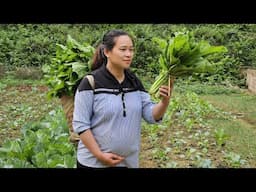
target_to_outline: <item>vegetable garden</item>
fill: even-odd
[[[141,142],[140,167],[145,168],[151,167],[155,168],[192,167],[212,168],[227,167],[256,167],[256,111],[255,107],[256,95],[248,91],[245,77],[241,72],[242,68],[256,68],[255,42],[256,38],[256,25],[246,24],[221,24],[215,25],[175,24],[93,24],[64,24],[58,25],[36,24],[10,24],[0,25],[1,56],[0,61],[0,167],[23,168],[27,167],[54,168],[62,167],[75,168],[76,156],[75,145],[69,141],[69,125],[60,100],[62,95],[72,96],[77,85],[86,72],[90,71],[90,59],[101,36],[107,29],[120,28],[126,30],[134,36],[135,42],[135,57],[131,68],[142,80],[145,87],[152,95],[153,100],[158,101],[157,89],[161,83],[168,83],[169,78],[175,78],[175,86],[171,101],[162,124],[158,125],[150,125],[143,122]]]

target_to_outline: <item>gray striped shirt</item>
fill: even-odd
[[[139,167],[140,136],[141,130],[141,124],[142,118],[149,123],[160,123],[161,121],[155,121],[152,114],[155,103],[151,101],[150,96],[147,92],[139,90],[128,92],[124,94],[124,100],[126,107],[126,116],[123,116],[123,106],[121,94],[110,94],[105,92],[101,88],[96,88],[94,92],[103,91],[99,94],[94,94],[92,90],[77,90],[75,97],[73,120],[73,128],[75,132],[79,133],[90,128],[102,152],[111,152],[125,157],[124,161],[116,166],[123,166],[131,168],[135,168]],[[83,165],[91,167],[106,167],[106,165],[102,164],[86,147],[80,139],[78,144],[77,159]],[[111,89],[106,89],[106,91]]]

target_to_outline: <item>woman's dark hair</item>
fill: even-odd
[[[105,66],[107,62],[107,58],[104,54],[104,49],[106,49],[109,51],[111,51],[115,45],[116,41],[116,39],[114,38],[125,35],[129,36],[132,40],[133,41],[132,37],[126,32],[121,30],[110,30],[112,31],[108,31],[103,37],[102,41],[98,46],[94,54],[92,64],[92,70],[94,70],[98,68],[104,64]]]

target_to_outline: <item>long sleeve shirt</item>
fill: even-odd
[[[150,96],[145,90],[141,82],[134,74],[127,70],[125,72],[125,80],[120,84],[108,70],[104,64],[102,67],[90,73],[94,76],[95,84],[95,89],[93,90],[86,78],[82,80],[76,92],[75,97],[73,120],[73,128],[75,132],[80,133],[90,128],[100,148],[104,152],[111,152],[119,155],[125,157],[124,161],[117,165],[131,168],[135,168],[139,167],[139,160],[141,124],[142,117],[147,123],[157,123],[161,121],[155,121],[153,117],[153,108],[155,104],[151,101]],[[91,167],[106,167],[106,165],[102,164],[86,147],[80,139],[78,144],[77,153],[77,160],[83,165]]]

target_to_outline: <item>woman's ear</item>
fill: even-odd
[[[108,52],[105,48],[104,51],[103,51],[105,56],[108,58],[109,56],[108,57]]]

